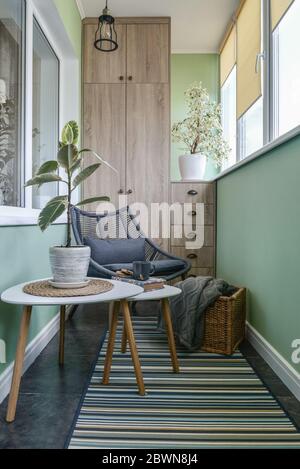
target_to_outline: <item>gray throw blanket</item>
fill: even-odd
[[[231,296],[237,289],[231,286],[223,280],[210,277],[198,277],[196,278],[189,278],[184,281],[180,282],[175,286],[182,290],[182,295],[171,298],[170,302],[173,326],[175,335],[180,343],[190,351],[199,350],[202,344],[204,333],[204,314],[207,308],[212,305],[221,296]],[[164,322],[160,314],[158,325],[159,330],[165,330]]]

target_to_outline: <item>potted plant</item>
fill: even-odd
[[[223,137],[223,132],[221,124],[221,106],[211,100],[207,91],[200,83],[194,83],[185,93],[185,100],[187,107],[187,118],[180,122],[175,123],[172,127],[172,136],[174,142],[183,143],[187,152],[179,158],[179,163],[181,175],[183,180],[199,180],[203,179],[205,173],[207,157],[215,163],[216,167],[221,167],[223,161],[227,159],[229,152],[229,147]]]
[[[89,149],[78,150],[79,131],[78,124],[73,121],[69,121],[65,126],[63,130],[57,158],[57,160],[49,161],[43,164],[34,177],[26,183],[26,187],[31,186],[41,186],[44,184],[54,182],[60,182],[65,184],[67,188],[66,195],[62,195],[55,197],[49,201],[39,215],[38,224],[40,228],[43,232],[67,210],[67,238],[65,246],[50,247],[50,262],[53,275],[53,284],[71,284],[74,286],[81,286],[85,284],[91,255],[90,247],[86,246],[72,246],[71,233],[71,217],[72,195],[75,190],[103,164],[109,166],[112,170],[117,171],[105,161],[95,152]],[[82,169],[83,155],[87,152],[91,152],[99,161],[92,165]],[[83,200],[75,205],[80,206],[95,202],[109,201],[108,197],[102,196]],[[60,167],[66,175],[65,179],[58,174]]]

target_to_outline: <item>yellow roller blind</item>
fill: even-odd
[[[246,0],[241,10],[237,19],[237,110],[238,118],[247,111],[250,107],[261,95],[261,74],[256,72],[255,68],[257,56],[261,51],[261,0]]]
[[[271,12],[272,30],[274,30],[287,10],[293,2],[295,0],[271,0]]]
[[[233,68],[236,63],[236,25],[234,25],[229,35],[228,36],[220,54],[220,73],[221,87],[228,77]]]

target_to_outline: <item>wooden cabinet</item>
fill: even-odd
[[[83,69],[83,75],[84,83],[106,83],[110,84],[122,82],[126,80],[126,25],[116,25],[116,29],[118,37],[119,47],[114,53],[101,52],[94,47],[95,35],[97,28],[97,24],[86,24],[84,27],[84,46]]]
[[[112,164],[118,170],[117,174],[103,164],[100,170],[90,177],[84,185],[84,197],[89,198],[98,195],[109,195],[113,204],[118,203],[118,191],[122,189],[125,191],[125,160],[124,156],[126,151],[125,145],[126,137],[126,94],[125,85],[113,84],[84,84],[84,104],[83,108],[84,131],[83,140],[84,148],[91,148]],[[97,162],[94,156],[90,155],[85,159],[85,166]]]
[[[170,50],[169,37],[170,28],[169,23],[149,24],[145,23],[139,24],[119,24],[117,19],[116,29],[119,46],[117,50],[111,53],[98,51],[93,45],[95,40],[95,35],[97,28],[97,24],[93,22],[84,25],[84,50],[83,73],[85,83],[117,83],[121,82],[144,83],[169,83]]]
[[[189,273],[189,276],[215,276],[215,183],[189,183],[179,182],[171,184],[171,201],[173,204],[178,203],[182,206],[182,213],[184,204],[191,204],[187,211],[188,217],[187,216],[188,227],[183,226],[179,227],[178,222],[174,226],[174,218],[171,218],[171,251],[178,256],[186,259],[192,264],[192,269]],[[195,238],[195,233],[204,244],[200,247],[193,247],[193,243]],[[177,237],[174,235],[181,232],[183,236]],[[201,212],[202,216],[198,217],[198,212]],[[182,223],[185,221],[182,216]],[[202,221],[199,225],[199,219]]]
[[[94,149],[119,170],[117,175],[104,166],[84,184],[84,196],[108,195],[117,206],[119,192],[128,193],[128,203],[141,202],[149,205],[153,202],[168,202],[170,143],[170,93],[169,72],[170,50],[170,18],[120,18],[116,20],[119,48],[114,52],[108,53],[99,51],[94,48],[95,33],[97,28],[97,19],[89,18],[84,20],[84,40],[83,77],[84,81],[83,104],[83,134],[84,146]],[[92,157],[85,164],[95,161]]]
[[[127,26],[127,74],[128,80],[134,83],[169,83],[169,24],[131,24]]]
[[[149,84],[142,84],[136,85],[135,84],[127,86],[127,156],[126,163],[127,185],[128,189],[132,191],[131,200],[141,202],[146,204],[168,202],[169,160],[169,142],[170,138],[169,115],[170,104],[169,103],[169,86],[164,84],[157,85]]]

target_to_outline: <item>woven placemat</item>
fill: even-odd
[[[92,279],[88,285],[82,288],[74,289],[62,289],[56,288],[50,285],[48,281],[40,281],[31,283],[26,285],[22,290],[26,293],[34,296],[47,297],[71,297],[86,296],[95,295],[107,292],[113,289],[113,284],[104,280]]]

